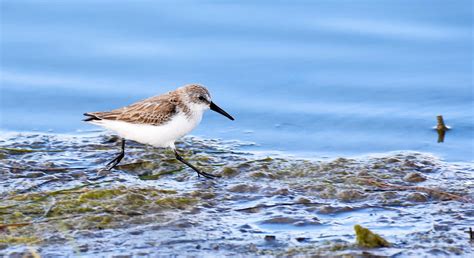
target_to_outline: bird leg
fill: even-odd
[[[214,175],[204,172],[201,171],[185,160],[179,155],[176,149],[174,149],[174,151],[176,159],[183,163],[194,170],[196,173],[197,171],[198,176],[202,175],[203,176],[209,179],[213,179],[219,176]]]
[[[125,139],[122,139],[121,146],[121,151],[117,157],[116,157],[111,161],[107,164],[105,169],[108,171],[109,171],[116,167],[120,162],[123,158],[125,154]]]

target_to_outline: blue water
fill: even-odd
[[[210,138],[235,139],[256,142],[255,149],[277,151],[316,157],[351,155],[406,150],[430,152],[452,161],[472,161],[474,145],[472,1],[366,1],[238,1],[202,1],[198,4],[194,1],[44,1],[2,0],[1,5],[1,101],[0,124],[3,131],[52,131],[58,133],[74,133],[95,128],[81,122],[82,112],[108,110],[194,82],[206,84],[217,103],[237,119],[233,122],[214,113],[208,113],[193,134]],[[437,133],[432,129],[439,113],[454,130],[449,131],[444,143],[437,143]]]

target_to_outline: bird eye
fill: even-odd
[[[205,96],[199,96],[199,100],[203,101],[207,100],[203,97]]]

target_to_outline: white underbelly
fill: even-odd
[[[198,116],[192,116],[190,120],[183,114],[177,114],[168,122],[159,126],[140,124],[134,124],[120,121],[106,120],[95,121],[92,123],[116,132],[120,137],[138,142],[144,144],[148,144],[157,147],[172,147],[175,141],[193,130],[200,122],[202,118],[202,115]]]

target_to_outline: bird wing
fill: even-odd
[[[165,96],[161,95],[144,100],[121,108],[106,112],[92,112],[83,114],[88,117],[83,121],[111,120],[120,121],[137,124],[141,124],[160,125],[168,122],[177,111],[176,99],[172,95]]]

